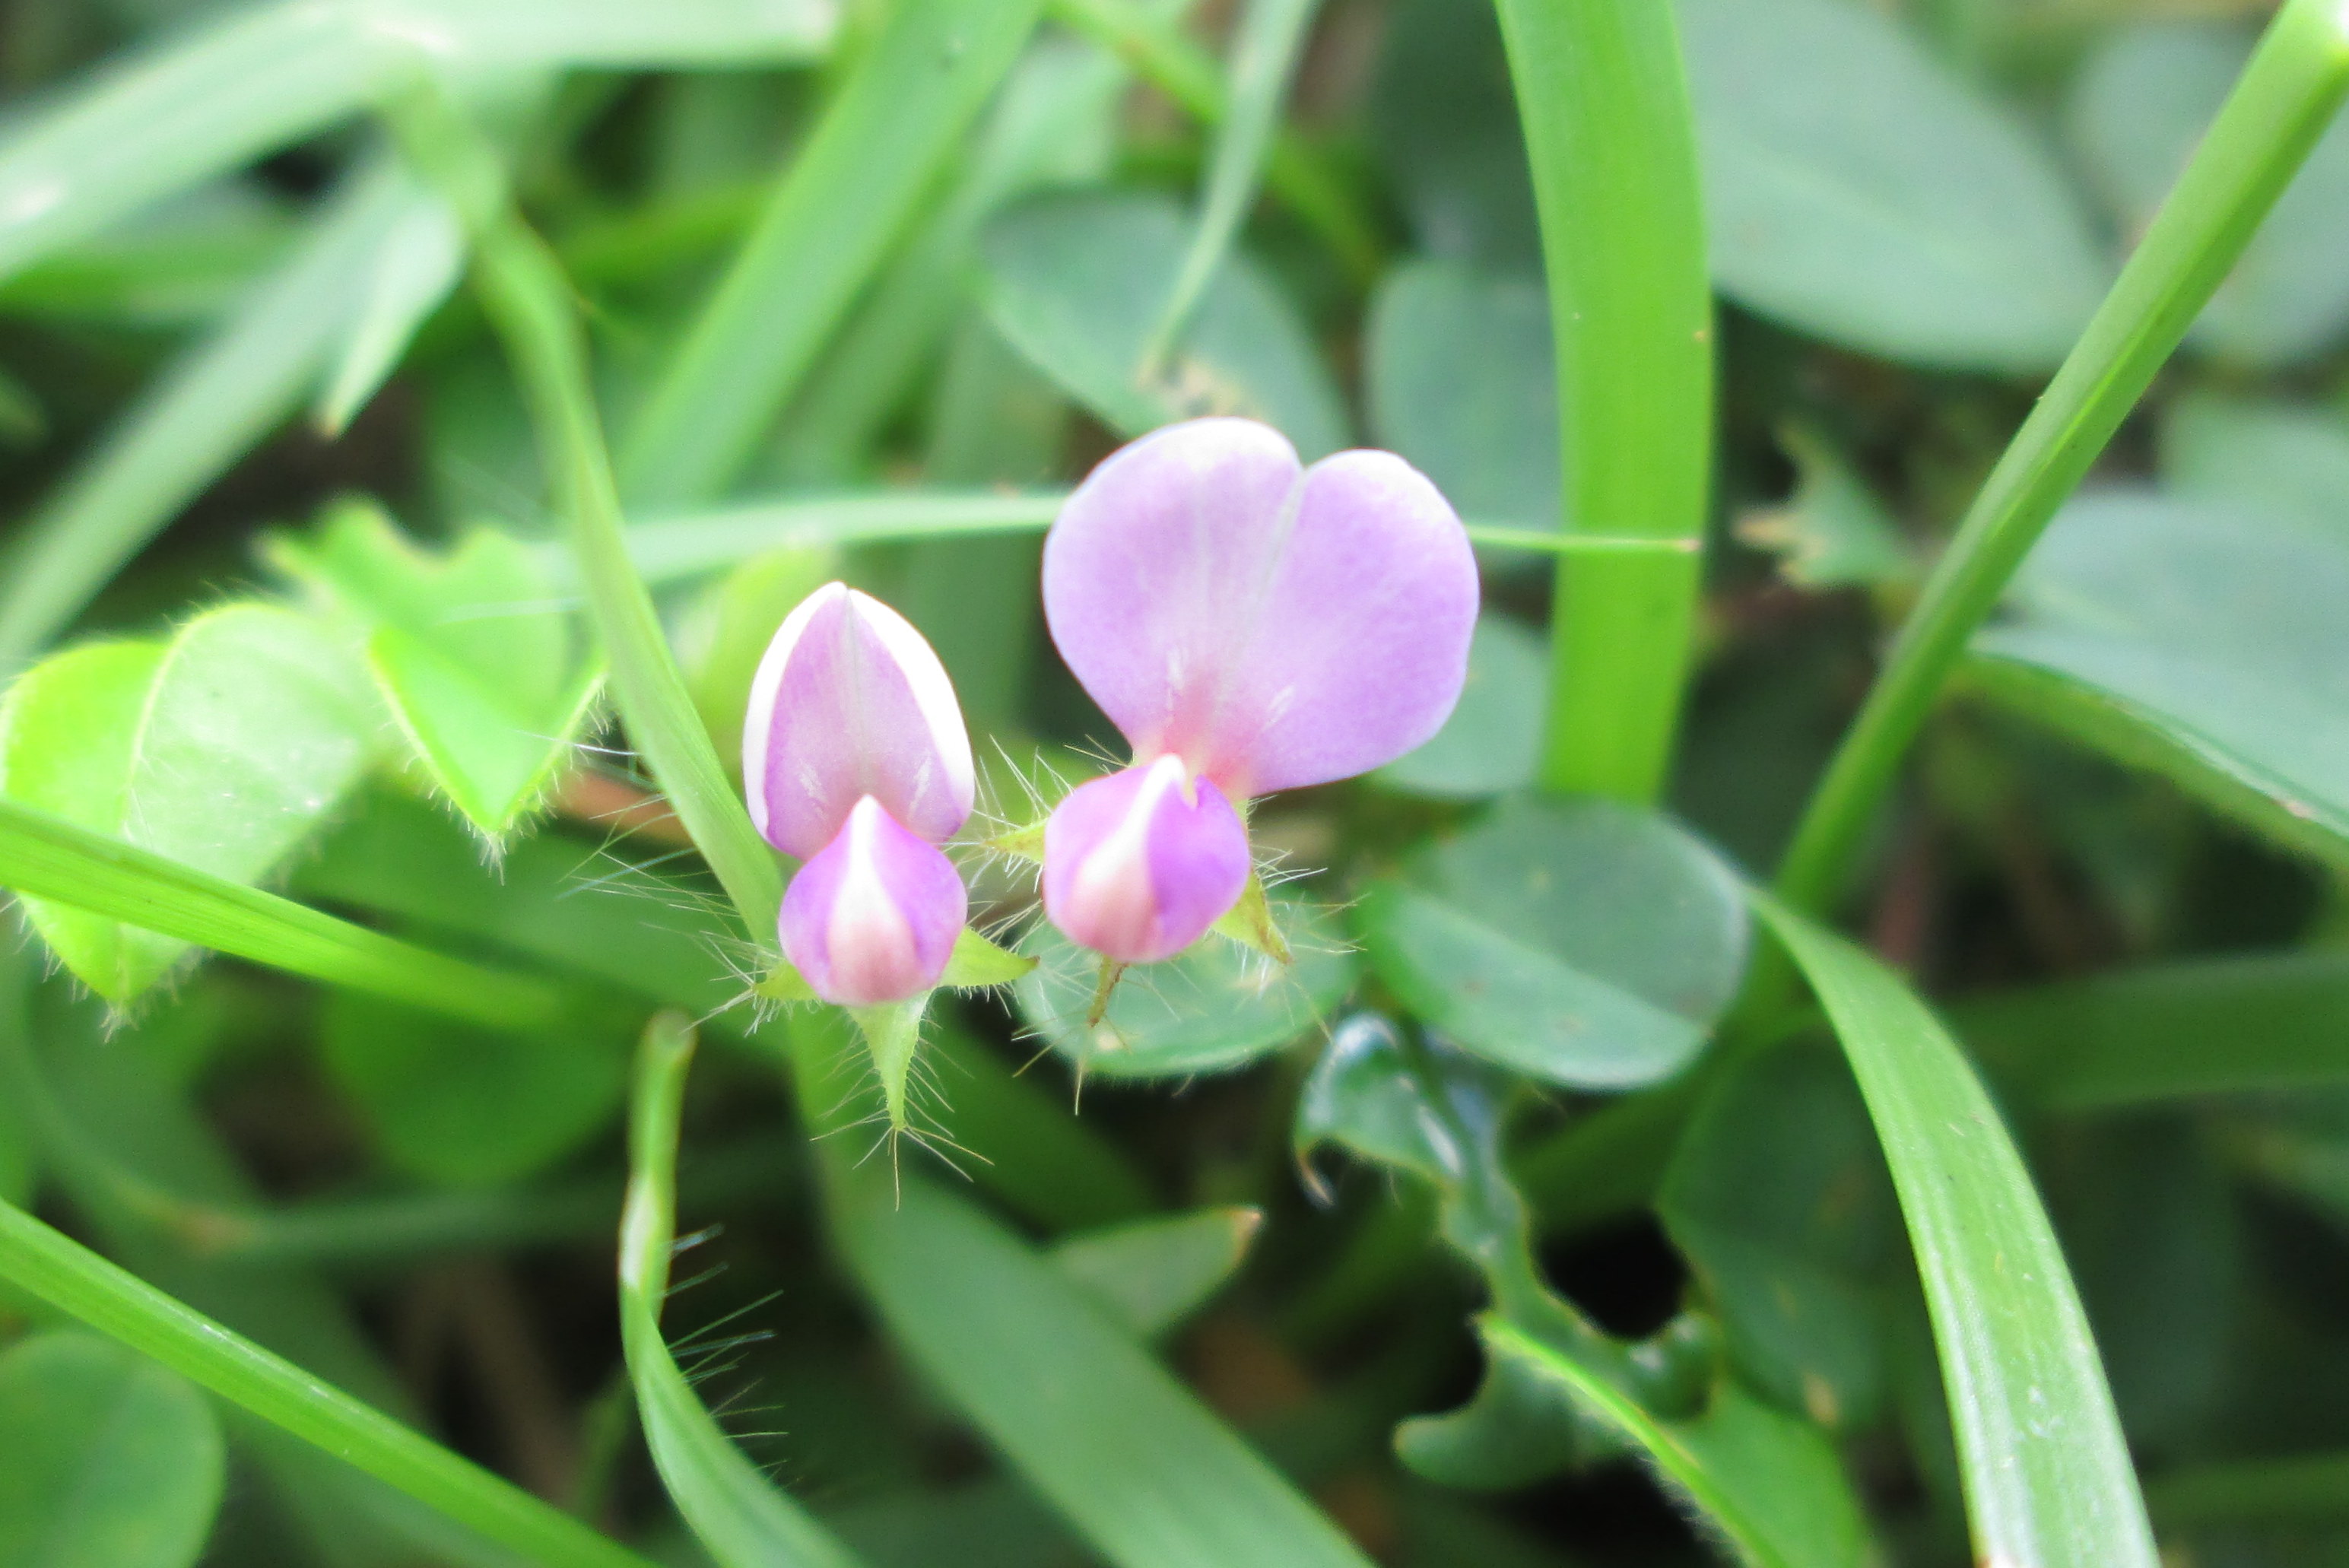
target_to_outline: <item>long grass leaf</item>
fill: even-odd
[[[1143,355],[1143,377],[1154,379],[1180,340],[1237,235],[1257,192],[1305,40],[1317,9],[1317,0],[1249,0],[1237,27],[1229,70],[1226,113],[1216,136],[1196,227]]]
[[[427,221],[440,203],[396,167],[381,166],[356,174],[274,272],[259,283],[233,315],[172,365],[27,522],[0,588],[0,676],[5,676],[64,628],[100,586],[183,508],[295,408],[319,372],[332,343],[354,319],[363,281],[385,243],[408,225]]]
[[[658,1316],[667,1293],[675,1228],[675,1175],[681,1101],[695,1042],[691,1025],[678,1014],[662,1014],[648,1026],[640,1051],[631,1117],[631,1180],[623,1220],[619,1268],[622,1327],[626,1355],[654,1461],[678,1511],[721,1568],[854,1568],[855,1557],[823,1527],[772,1486],[730,1439],[695,1395],[662,1340]]]
[[[818,1140],[828,1212],[837,1243],[899,1345],[1107,1561],[1123,1568],[1365,1568],[1366,1559],[1319,1511],[1172,1377],[1098,1305],[1047,1257],[967,1201],[910,1171],[899,1186],[884,1160],[860,1162],[851,1132]],[[789,1020],[802,1105],[817,1129],[839,1125],[839,1062],[854,1045],[835,1020],[807,1014]]]
[[[501,1028],[547,1028],[570,1017],[570,1006],[563,990],[533,977],[491,970],[409,944],[262,891],[230,882],[5,799],[0,799],[0,886],[90,911],[266,965]]]
[[[1500,15],[1532,170],[1557,352],[1565,529],[1693,542],[1704,536],[1713,432],[1711,301],[1692,122],[1671,5],[1653,0],[1499,0]],[[1548,789],[1651,800],[1663,783],[1692,651],[1701,560],[1693,552],[1558,562],[1551,615],[1551,685],[1540,779]]]
[[[451,196],[473,238],[475,282],[521,383],[547,469],[553,474],[598,634],[604,642],[619,716],[675,811],[733,902],[752,941],[771,944],[781,892],[781,870],[727,777],[679,672],[648,590],[628,560],[618,491],[595,399],[574,298],[551,251],[512,209],[495,155],[452,103],[429,88],[401,100],[396,120],[411,152]]]
[[[1899,979],[1872,957],[1766,896],[1755,904],[1807,978],[1831,1019],[1868,1106],[1898,1191],[1926,1294],[1956,1436],[1977,1560],[2002,1568],[2155,1568],[2158,1558],[2110,1392],[2067,1266],[2021,1157],[1982,1086],[1950,1035]]]
[[[1811,799],[1776,877],[1777,892],[1796,908],[1817,911],[1836,894],[1877,808],[1930,707],[2012,575],[2211,297],[2349,92],[2349,15],[2337,0],[2291,0],[2276,16],[2215,122],[2071,354],[1991,473],[1900,631],[1885,665]]]
[[[781,180],[761,219],[670,361],[627,435],[621,468],[630,498],[665,506],[707,500],[722,491],[744,464],[907,222],[1032,32],[1042,0],[901,0]]]
[[[193,1310],[11,1205],[0,1203],[0,1278],[191,1379],[232,1403],[381,1479],[545,1568],[650,1568],[646,1560],[596,1533],[588,1527]]]
[[[153,201],[241,166],[346,118],[423,70],[449,67],[671,66],[809,57],[828,46],[837,18],[831,0],[281,0],[233,16],[108,70],[27,120],[0,145],[0,278]]]

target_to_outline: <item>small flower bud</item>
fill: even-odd
[[[856,800],[838,834],[802,867],[785,892],[778,931],[784,953],[820,998],[856,1008],[906,1000],[936,985],[968,913],[966,890],[954,866],[937,848],[903,828],[874,796]]]
[[[833,842],[858,801],[870,797],[904,830],[935,845],[951,837],[968,817],[975,799],[975,769],[967,731],[947,674],[921,634],[888,605],[835,582],[812,593],[783,621],[756,673],[744,729],[744,785],[752,820],[771,843],[805,860]]]
[[[1182,758],[1165,755],[1148,766],[1132,768],[1081,786],[1062,801],[1047,822],[1042,893],[1047,915],[1070,939],[1123,963],[1150,963],[1171,957],[1195,941],[1239,899],[1250,872],[1246,827],[1230,802],[1213,782],[1191,778]]]

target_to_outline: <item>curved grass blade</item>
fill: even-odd
[[[101,444],[26,523],[0,590],[0,676],[5,676],[65,627],[98,589],[183,507],[296,407],[364,298],[364,281],[386,241],[441,208],[440,201],[394,166],[381,166],[358,173],[317,217],[291,253],[214,333],[181,356],[143,395]]]
[[[558,263],[538,235],[512,210],[497,157],[451,102],[429,87],[396,105],[396,123],[409,151],[455,204],[473,238],[475,282],[515,370],[570,532],[596,629],[605,645],[616,707],[634,744],[738,911],[752,943],[771,944],[782,881],[774,855],[756,830],[718,758],[677,665],[648,590],[629,562],[618,492],[594,394],[574,300]]]
[[[1552,615],[1552,672],[1541,779],[1547,789],[1651,800],[1664,780],[1692,645],[1713,442],[1712,310],[1694,134],[1671,5],[1654,0],[1500,0],[1499,10],[1537,194],[1558,375],[1565,530],[1631,534],[1680,543],[1682,553],[1588,561],[1559,559]]]
[[[204,1316],[11,1205],[0,1204],[0,1278],[118,1340],[248,1411],[417,1498],[545,1568],[651,1568],[646,1561],[590,1528]]]
[[[418,204],[389,230],[365,269],[357,308],[347,325],[314,408],[314,424],[329,439],[340,436],[393,372],[418,329],[449,295],[463,275],[464,237],[453,213],[440,201]]]
[[[666,1012],[650,1021],[640,1049],[631,1118],[631,1179],[622,1225],[619,1272],[622,1329],[626,1358],[654,1462],[680,1513],[721,1568],[854,1568],[857,1560],[831,1533],[771,1485],[730,1440],[695,1396],[660,1336],[659,1312],[667,1293],[674,1233],[675,1177],[680,1104],[696,1039],[691,1025],[680,1015]]]
[[[2076,1291],[2030,1177],[1993,1105],[1956,1045],[1929,1010],[1878,961],[1766,896],[1756,895],[1755,909],[1790,952],[1825,1006],[1863,1093],[1899,1193],[1928,1301],[1956,1436],[1978,1562],[2014,1568],[2156,1568],[2158,1560],[2124,1437]]]
[[[1876,810],[1933,702],[2017,567],[2215,292],[2349,91],[2349,17],[2337,0],[2288,0],[2193,158],[2082,336],[1985,482],[1903,626],[1882,670],[1807,807],[1777,874],[1775,891],[1794,908],[1816,912],[1837,893]]]
[[[838,1244],[899,1344],[1104,1559],[1121,1568],[1366,1568],[1367,1561],[1325,1517],[1167,1374],[1085,1290],[1007,1228],[952,1192],[910,1172],[899,1191],[887,1167],[833,1136],[816,1140],[828,1212]],[[838,1061],[855,1045],[837,1020],[808,1013],[789,1019],[800,1101],[813,1131],[839,1127],[858,1113],[839,1104]]]
[[[238,167],[352,114],[381,91],[429,66],[655,66],[811,57],[830,43],[836,10],[825,0],[677,0],[653,6],[628,0],[286,0],[238,14],[169,46],[97,77],[0,142],[0,278],[160,198]]]
[[[1259,185],[1302,47],[1318,6],[1318,0],[1248,0],[1235,35],[1225,114],[1212,152],[1198,222],[1160,316],[1145,344],[1140,376],[1145,381],[1155,381],[1186,330],[1215,274],[1233,243]]]
[[[236,883],[5,799],[0,799],[0,887],[90,911],[266,965],[499,1028],[556,1028],[572,1016],[572,1004],[563,990],[537,978],[492,970],[415,946],[264,892]]]
[[[890,14],[808,142],[779,181],[768,206],[639,412],[624,445],[620,466],[630,497],[663,505],[704,500],[724,490],[786,403],[1020,52],[1040,12],[1041,0],[903,0]]]
[[[769,550],[885,542],[907,542],[1042,531],[1055,518],[1070,492],[1056,490],[1006,494],[997,490],[923,489],[750,500],[718,508],[655,514],[628,527],[625,538],[629,558],[647,583],[663,587],[723,570]],[[1698,546],[1687,540],[1547,531],[1506,524],[1472,521],[1465,525],[1469,539],[1480,546],[1562,555],[1694,554]]]

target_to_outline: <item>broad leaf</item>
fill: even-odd
[[[10,799],[232,882],[252,883],[270,874],[357,781],[380,721],[358,664],[326,630],[292,611],[245,603],[211,611],[186,624],[168,644],[101,642],[60,654],[19,678],[0,707],[0,788]],[[41,900],[26,901],[31,923],[76,975],[117,1006],[133,1002],[186,954],[186,944]]]
[[[319,1028],[323,1061],[391,1163],[429,1181],[448,1186],[484,1186],[511,1181],[543,1170],[608,1124],[623,1096],[625,1068],[612,1039],[580,1034],[516,1034],[470,1027],[377,998],[338,992],[328,997]]]
[[[1156,1216],[1071,1235],[1052,1249],[1051,1260],[1142,1337],[1154,1337],[1181,1322],[1221,1289],[1238,1270],[1263,1222],[1262,1212],[1252,1207],[1209,1208],[1174,1216]]]
[[[1460,6],[1448,0],[1402,0],[1389,11],[1384,46],[1369,103],[1370,129],[1420,247],[1434,255],[1532,272],[1540,257],[1530,173],[1496,14],[1487,6]]]
[[[1684,1131],[1658,1197],[1658,1213],[1701,1280],[1722,1322],[1730,1355],[1747,1380],[1778,1405],[1831,1429],[1862,1429],[1875,1418],[1883,1395],[1885,1303],[1899,1241],[1890,1191],[1866,1114],[1847,1071],[1831,1055],[1810,1049],[1782,1048],[1744,1060],[1713,1083]]]
[[[1169,421],[1206,414],[1243,414],[1279,427],[1309,461],[1347,444],[1343,407],[1303,324],[1267,274],[1243,255],[1232,256],[1208,287],[1186,337],[1162,375],[1145,381],[1142,364],[1153,316],[1170,291],[1188,235],[1180,210],[1163,198],[1132,193],[1067,193],[1022,201],[989,224],[981,240],[982,293],[990,318],[1008,340],[1080,403],[1123,434],[1136,436]]]
[[[2244,399],[2199,391],[2181,397],[2168,407],[2160,432],[2159,455],[2163,489],[2182,498],[2235,506],[2252,504],[2349,540],[2349,423],[2338,411],[2320,405]]]
[[[201,1555],[223,1492],[225,1463],[222,1434],[210,1405],[186,1380],[113,1342],[78,1330],[42,1334],[0,1354],[0,1540],[8,1561],[46,1568],[188,1568]]]
[[[590,659],[541,558],[518,541],[490,528],[476,528],[446,554],[429,553],[406,539],[377,506],[354,500],[332,508],[311,537],[276,536],[265,547],[270,562],[309,590],[326,611],[362,639],[376,683],[428,776],[492,844],[498,842],[545,792],[567,761],[600,685],[601,674]]]
[[[1351,986],[1357,966],[1328,910],[1307,901],[1275,899],[1273,913],[1291,949],[1292,963],[1285,967],[1223,936],[1211,934],[1172,961],[1126,969],[1095,1020],[1104,976],[1102,956],[1071,943],[1047,923],[1023,944],[1038,965],[1013,987],[1021,1019],[1061,1055],[1090,1075],[1116,1078],[1178,1078],[1237,1068],[1325,1024],[1328,1013]]]
[[[1864,1095],[1898,1192],[1925,1289],[1961,1461],[1977,1561],[2021,1564],[2074,1563],[2152,1568],[2158,1561],[2131,1463],[2096,1352],[2062,1253],[2019,1154],[1971,1066],[1933,1016],[1888,969],[1858,949],[1765,899],[1757,905],[1824,1004]]]
[[[2125,490],[2076,500],[2049,531],[2017,581],[2023,618],[1980,635],[1969,679],[1992,698],[2125,762],[2158,770],[2212,805],[2287,845],[2349,864],[2349,624],[2339,610],[2349,599],[2349,535],[2324,531],[2240,504],[2189,503]]]
[[[1404,792],[1443,799],[1475,799],[1514,792],[1532,785],[1537,765],[1549,665],[1547,643],[1538,634],[1506,615],[1489,611],[1480,616],[1471,642],[1467,678],[1458,704],[1435,737],[1371,776],[1380,785]]]
[[[1805,428],[1793,425],[1781,433],[1781,444],[1795,463],[1798,483],[1785,506],[1745,513],[1736,521],[1735,535],[1742,543],[1779,555],[1782,575],[1798,586],[1814,590],[1899,583],[1914,577],[1918,569],[1892,519],[1865,482],[1821,436]]]
[[[1365,370],[1370,420],[1376,441],[1399,452],[1427,474],[1464,515],[1546,531],[1558,526],[1560,462],[1557,387],[1547,304],[1536,276],[1486,272],[1464,262],[1427,260],[1408,263],[1389,273],[1372,303],[1366,329]]]
[[[2144,232],[2241,72],[2253,41],[2248,33],[2225,25],[2151,23],[2116,30],[2102,42],[2078,76],[2066,108],[2067,131],[2094,187],[2130,242]],[[2305,360],[2336,344],[2349,325],[2349,273],[2338,263],[2349,242],[2349,123],[2336,121],[2309,155],[2196,324],[2186,341],[2211,355],[2263,368]]]
[[[1712,1020],[1733,993],[1744,967],[1747,923],[1734,879],[1711,852],[1661,820],[1601,802],[1562,803],[1507,801],[1478,826],[1422,856],[1409,879],[1382,882],[1363,897],[1355,923],[1373,968],[1428,1023],[1464,1048],[1553,1084],[1601,1088],[1625,1088],[1671,1076],[1703,1046]]]
[[[2012,116],[1945,71],[1889,16],[1846,0],[1679,0],[1682,44],[1697,116],[1713,272],[1720,289],[1740,304],[1825,339],[1889,357],[1941,366],[2022,373],[2052,370],[2070,347],[2101,297],[2109,275],[2076,202],[2046,155]]]

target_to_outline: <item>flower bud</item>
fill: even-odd
[[[1046,826],[1042,895],[1048,917],[1071,940],[1123,963],[1150,963],[1171,957],[1198,939],[1239,899],[1250,872],[1246,825],[1215,783],[1190,776],[1182,758],[1164,755],[1147,767],[1133,767],[1079,787],[1054,810]]]
[[[810,595],[783,621],[762,660],[753,684],[744,731],[744,785],[752,820],[770,843],[804,860],[834,842],[857,803],[869,797],[904,830],[936,845],[951,837],[969,816],[975,796],[975,771],[969,741],[949,678],[935,653],[914,627],[890,607],[836,581]]]
[[[868,795],[855,801],[838,834],[801,868],[785,892],[778,929],[783,952],[821,999],[857,1008],[906,1000],[936,985],[968,915],[967,894],[960,876],[942,851],[900,825],[875,798]]]

